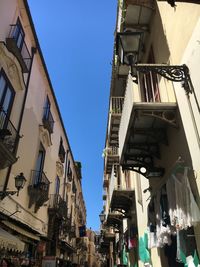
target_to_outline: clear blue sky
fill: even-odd
[[[108,109],[109,96],[114,35],[116,16],[116,10],[117,0],[60,0],[56,1],[50,0],[28,0],[29,5],[42,51],[54,89],[66,129],[75,160],[82,162],[82,171],[83,177],[82,182],[87,211],[87,226],[95,230],[99,229],[99,214],[102,209],[103,202],[102,199],[103,160],[101,155],[105,144],[105,139]]]

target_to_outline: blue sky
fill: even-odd
[[[29,5],[40,44],[54,89],[66,129],[75,160],[82,162],[82,170],[83,178],[82,182],[87,211],[87,226],[95,230],[99,229],[99,214],[103,206],[102,195],[103,164],[102,153],[105,144],[105,139],[108,109],[109,95],[111,75],[111,65],[112,59],[117,0],[103,0],[99,1],[89,0],[60,0],[56,1],[50,0],[28,0]]]

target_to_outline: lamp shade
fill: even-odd
[[[106,216],[103,211],[99,214],[100,221],[102,224],[105,220]]]
[[[132,65],[133,64],[137,63],[141,45],[141,41],[143,32],[134,32],[126,31],[128,32],[118,33],[117,36],[117,40],[116,38],[117,44],[117,53],[120,58],[122,64]]]
[[[15,177],[15,187],[16,187],[18,191],[23,188],[26,181],[26,179],[23,174],[24,173],[21,173]]]

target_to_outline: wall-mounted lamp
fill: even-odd
[[[15,186],[17,190],[18,191],[0,191],[0,199],[2,199],[9,195],[13,195],[17,193],[17,197],[19,194],[19,192],[22,188],[23,190],[24,184],[25,186],[26,179],[23,174],[22,172],[14,178],[15,180]]]
[[[116,44],[117,53],[120,58],[122,64],[125,64],[130,66],[131,68],[131,74],[133,77],[135,73],[135,69],[133,67],[134,65],[138,63],[139,57],[139,53],[141,52],[142,42],[143,32],[133,31],[135,32],[129,31],[128,31],[121,33],[117,33]]]
[[[99,213],[100,222],[103,223],[105,221],[106,217],[106,216],[103,210],[102,210],[100,214]]]

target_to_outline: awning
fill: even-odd
[[[5,220],[1,222],[13,230],[25,236],[34,240],[40,241],[40,237],[35,234],[29,232],[14,224],[8,221],[5,221]]]
[[[13,235],[1,228],[0,229],[0,248],[2,248],[14,250],[23,252],[24,251],[25,243],[23,243],[20,239]]]

